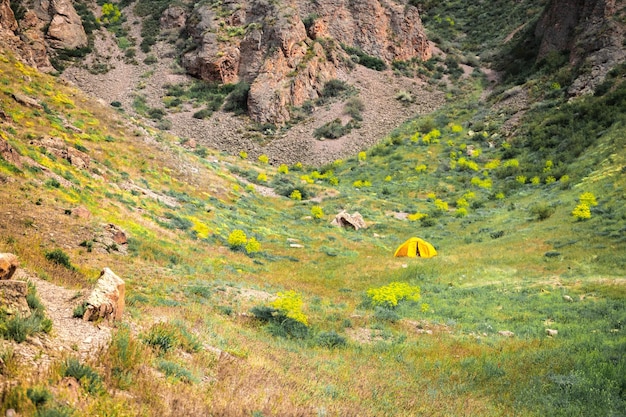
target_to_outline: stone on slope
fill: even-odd
[[[109,320],[121,320],[125,305],[125,282],[108,268],[104,267],[94,289],[86,301],[86,308],[83,316],[83,320],[88,321],[93,321],[101,318]]]

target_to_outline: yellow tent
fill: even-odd
[[[437,255],[437,252],[433,246],[429,243],[419,238],[413,237],[408,240],[398,247],[395,252],[394,257],[415,257],[417,256],[425,258],[429,258]]]

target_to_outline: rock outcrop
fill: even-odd
[[[224,83],[246,82],[250,84],[248,99],[248,110],[251,117],[258,122],[282,124],[290,119],[290,107],[300,107],[305,101],[318,98],[325,82],[334,78],[349,65],[349,58],[339,46],[343,44],[360,49],[387,62],[417,58],[425,60],[431,57],[431,50],[416,7],[379,0],[367,0],[360,2],[323,0],[304,4],[271,2],[267,0],[235,0],[219,4],[199,3],[186,21],[186,28],[197,47],[183,55],[182,62],[188,73],[202,79]],[[161,22],[181,21],[169,14],[180,15],[169,9]],[[308,32],[303,21],[307,20]]]
[[[28,317],[31,313],[26,298],[28,290],[28,286],[26,282],[11,279],[19,265],[18,259],[16,255],[9,253],[0,253],[0,309],[10,315],[18,315],[22,317]]]
[[[20,156],[14,148],[5,140],[0,138],[0,156],[6,161],[18,167],[22,167]]]
[[[592,93],[595,87],[603,81],[609,71],[616,65],[626,59],[625,47],[623,43],[625,32],[625,26],[622,19],[616,19],[616,13],[624,13],[624,11],[618,11],[617,0],[553,0],[546,9],[536,27],[535,35],[540,41],[538,60],[543,59],[552,52],[569,53],[570,64],[586,68],[573,83],[569,92],[574,95]]]
[[[88,42],[87,36],[81,20],[73,6],[71,0],[50,0],[49,4],[48,13],[51,18],[47,32],[47,36],[51,47],[58,49],[75,49],[87,46]],[[44,0],[40,4],[45,4],[48,2]]]
[[[67,161],[73,166],[79,169],[88,169],[91,162],[91,158],[86,153],[67,145],[61,138],[53,137],[43,137],[41,138],[30,142],[31,145],[39,146],[51,154],[58,158],[64,159]]]
[[[92,321],[100,319],[112,320],[116,321],[121,320],[125,306],[125,282],[108,268],[104,267],[94,289],[85,302],[85,311],[83,316],[83,320],[88,321]]]
[[[28,290],[27,282],[14,280],[0,280],[0,307],[6,314],[13,315],[18,315],[22,317],[29,317],[31,314],[26,298]]]
[[[41,0],[36,2],[29,8],[23,8],[28,5],[24,2],[20,2],[19,6],[22,12],[18,21],[10,6],[10,0],[0,0],[0,44],[18,55],[20,59],[42,71],[48,72],[54,69],[50,63],[50,51],[66,49],[71,50],[86,47],[89,42],[81,20],[74,7],[71,0]]]

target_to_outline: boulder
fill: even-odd
[[[340,227],[351,227],[356,230],[363,228],[368,228],[362,216],[357,212],[356,212],[351,215],[344,210],[337,214],[335,218],[331,223],[332,225]]]
[[[29,317],[31,313],[26,298],[28,290],[27,283],[23,281],[11,280],[2,280],[0,283],[0,308],[8,314],[11,315],[19,315],[23,317]]]
[[[83,315],[83,320],[88,321],[92,321],[100,319],[115,320],[121,320],[125,305],[125,282],[108,268],[104,268],[96,284],[94,289],[85,302],[85,311]]]
[[[19,265],[18,259],[17,259],[16,255],[9,253],[0,253],[0,280],[10,280]]]
[[[71,0],[51,0],[50,5],[49,12],[52,18],[48,27],[47,34],[50,45],[56,49],[76,49],[88,46],[88,39],[80,18],[73,6]]]
[[[501,331],[499,331],[498,334],[505,337],[513,337],[514,335],[515,334],[511,331],[505,330]]]

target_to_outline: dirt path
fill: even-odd
[[[111,334],[111,329],[105,325],[96,325],[90,322],[86,322],[72,317],[74,308],[79,302],[80,292],[64,288],[43,280],[21,269],[15,273],[14,279],[30,281],[36,286],[38,297],[44,306],[47,317],[51,319],[53,324],[51,333],[47,335],[43,334],[29,337],[25,342],[18,344],[11,342],[3,342],[11,345],[15,353],[41,370],[45,370],[53,360],[67,356],[76,356],[82,359],[86,359],[95,355],[99,348],[108,344]]]

